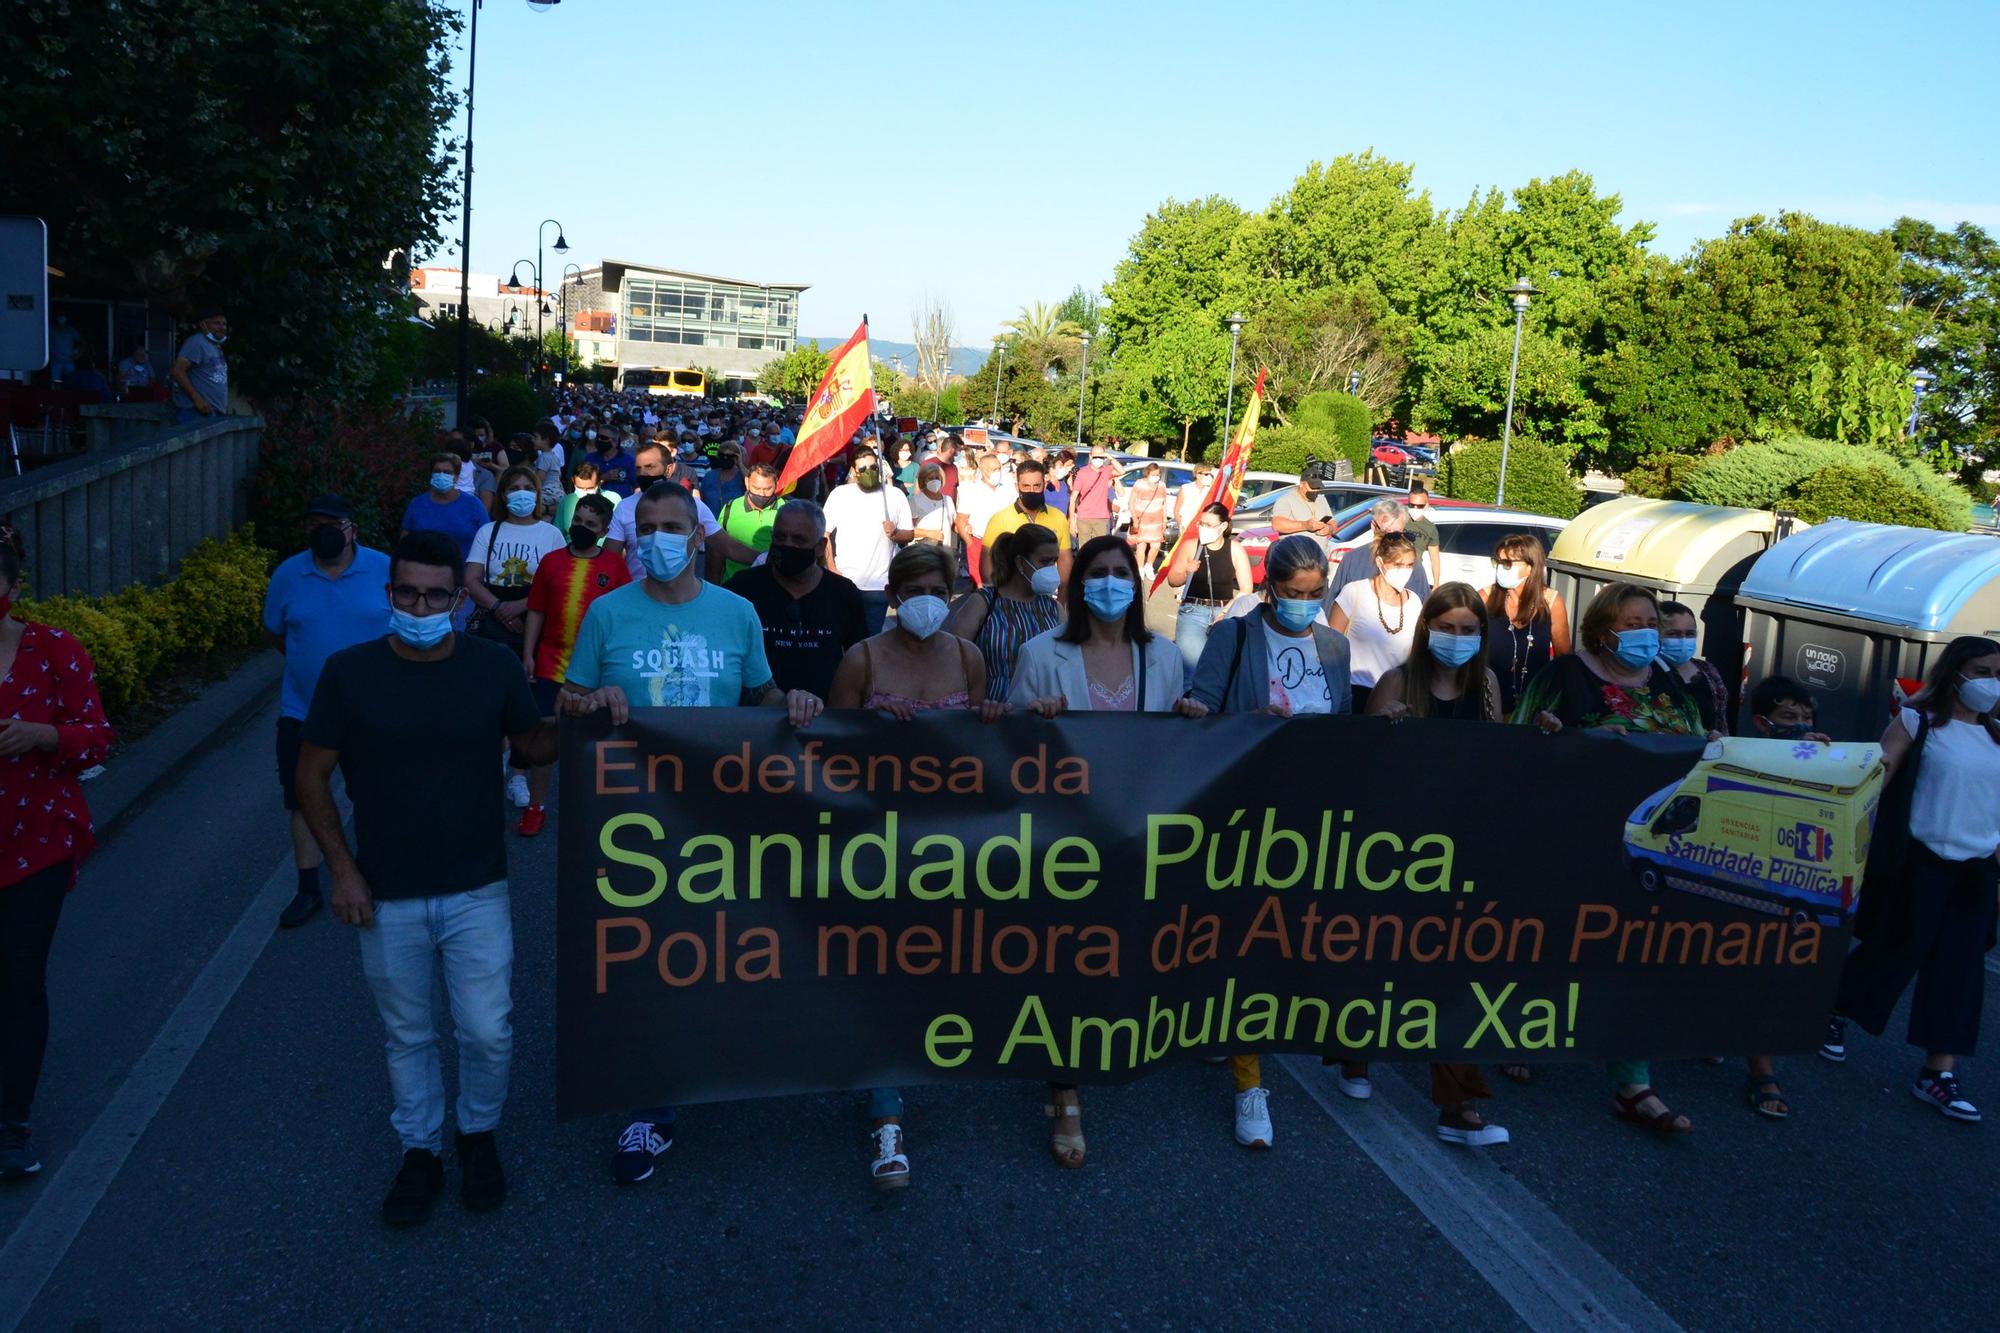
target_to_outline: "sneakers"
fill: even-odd
[[[1509,1132],[1503,1127],[1484,1122],[1476,1127],[1460,1124],[1438,1123],[1436,1127],[1437,1138],[1446,1143],[1472,1147],[1496,1146],[1510,1142]]]
[[[426,1149],[416,1148],[405,1151],[402,1164],[382,1205],[383,1220],[386,1225],[398,1228],[415,1226],[427,1220],[435,1200],[442,1190],[444,1178],[442,1163],[436,1154]]]
[[[280,928],[293,929],[303,925],[320,910],[323,900],[320,892],[300,890],[281,913],[279,919]]]
[[[1361,1066],[1362,1073],[1350,1075],[1344,1066],[1338,1077],[1338,1084],[1341,1092],[1352,1099],[1366,1101],[1372,1097],[1372,1083],[1366,1071],[1366,1066]]]
[[[655,1161],[666,1153],[672,1142],[672,1126],[643,1121],[634,1121],[621,1133],[612,1162],[612,1175],[619,1184],[635,1184],[650,1178],[654,1171]]]
[[[30,1129],[26,1124],[0,1123],[0,1179],[22,1178],[40,1172],[42,1165],[34,1151]]]
[[[910,1170],[901,1124],[889,1123],[874,1127],[869,1135],[872,1160],[870,1170],[871,1178],[878,1189],[900,1188],[908,1185]]]
[[[1259,1086],[1239,1093],[1235,1097],[1235,1138],[1238,1144],[1250,1148],[1268,1149],[1273,1143],[1273,1130],[1268,1108],[1268,1092]]]
[[[506,789],[509,800],[517,808],[526,808],[531,803],[526,775],[519,772],[512,772],[508,780]]]
[[[1847,1021],[1838,1017],[1829,1018],[1818,1052],[1821,1057],[1832,1062],[1844,1062],[1846,1058],[1845,1037]]]
[[[1913,1095],[1932,1104],[1948,1118],[1968,1122],[1977,1122],[1982,1118],[1978,1108],[1962,1095],[1953,1071],[1923,1069],[1912,1087]]]
[[[524,837],[535,837],[543,832],[546,824],[546,811],[544,807],[530,804],[524,809],[515,829],[518,835]]]
[[[461,1175],[461,1202],[468,1211],[483,1212],[498,1208],[505,1199],[506,1189],[505,1177],[499,1159],[493,1130],[473,1133],[459,1133],[456,1140],[458,1163]]]

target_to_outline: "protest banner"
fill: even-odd
[[[1839,977],[1881,771],[1877,746],[1599,736],[1447,721],[1079,714],[1057,719],[930,714],[904,724],[865,714],[828,714],[801,732],[766,710],[647,709],[618,728],[601,719],[564,724],[558,905],[558,1113],[565,1118],[611,1108],[975,1078],[1119,1081],[1205,1052],[1308,1051],[1395,1060],[1568,1061],[1801,1051],[1816,1043]]]

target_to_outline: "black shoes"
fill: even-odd
[[[323,906],[320,892],[301,890],[280,914],[279,922],[280,928],[291,929],[304,925]]]
[[[0,1179],[23,1178],[37,1173],[43,1168],[34,1150],[29,1125],[22,1123],[0,1122]]]
[[[438,1155],[424,1148],[406,1150],[400,1169],[382,1205],[384,1223],[390,1227],[405,1228],[420,1224],[429,1218],[435,1199],[443,1190],[443,1167]]]
[[[478,1212],[490,1211],[499,1207],[504,1200],[506,1191],[505,1177],[499,1159],[493,1131],[457,1134],[457,1154],[461,1177],[461,1201],[466,1210]]]

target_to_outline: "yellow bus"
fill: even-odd
[[[705,396],[708,388],[706,374],[699,369],[674,368],[670,369],[629,369],[624,372],[621,388],[627,390],[642,388],[654,395]]]

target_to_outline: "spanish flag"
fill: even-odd
[[[850,339],[832,355],[827,373],[810,401],[778,484],[778,491],[785,494],[799,478],[838,454],[876,408],[866,317]]]
[[[1204,511],[1210,504],[1221,503],[1232,512],[1238,500],[1259,420],[1266,374],[1260,369],[1253,390],[1246,403],[1245,411],[1201,507]],[[1150,590],[1156,592],[1166,578],[1175,557],[1186,543],[1196,539],[1197,523],[1182,529],[1173,548],[1161,565]]]

